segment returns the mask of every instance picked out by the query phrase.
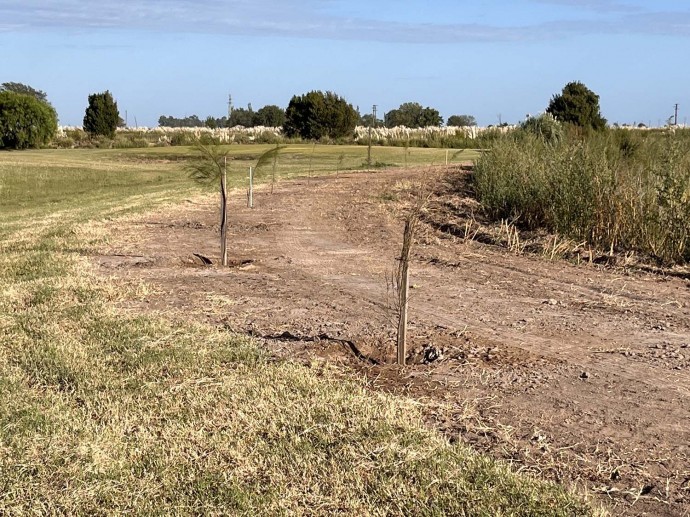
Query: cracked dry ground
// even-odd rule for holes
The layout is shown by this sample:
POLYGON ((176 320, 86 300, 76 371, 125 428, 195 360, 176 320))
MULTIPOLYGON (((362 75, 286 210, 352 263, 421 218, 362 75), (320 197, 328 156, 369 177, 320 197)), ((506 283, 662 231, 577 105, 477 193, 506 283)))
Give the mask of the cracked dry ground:
MULTIPOLYGON (((259 189, 254 210, 247 209, 244 191, 232 193, 230 209, 230 257, 234 266, 222 268, 197 264, 194 253, 219 261, 216 196, 192 200, 172 208, 119 222, 106 251, 95 259, 103 274, 144 282, 152 289, 145 300, 128 306, 130 310, 163 311, 178 317, 204 320, 256 338, 276 356, 309 362, 321 357, 364 374, 371 388, 398 392, 423 402, 429 424, 456 440, 512 463, 517 469, 584 489, 609 507, 614 515, 690 515, 690 277, 548 260, 538 255, 514 255, 505 248, 459 239, 427 223, 421 229, 411 268, 410 333, 411 365, 401 369, 394 365, 394 327, 387 305, 386 277, 394 267, 402 238, 401 197, 422 171, 395 170, 280 182, 273 194, 259 189), (428 363, 430 351, 443 354, 438 360, 428 363)), ((430 209, 439 211, 427 220, 444 220, 449 199, 434 198, 430 209)), ((462 183, 465 172, 449 170, 462 183)))

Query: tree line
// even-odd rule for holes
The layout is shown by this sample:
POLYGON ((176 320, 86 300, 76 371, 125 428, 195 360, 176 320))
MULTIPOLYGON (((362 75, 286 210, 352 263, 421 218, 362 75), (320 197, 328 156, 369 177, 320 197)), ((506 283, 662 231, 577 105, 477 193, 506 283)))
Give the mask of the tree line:
MULTIPOLYGON (((228 117, 215 118, 210 116, 202 121, 197 115, 181 118, 161 115, 158 125, 173 127, 207 127, 212 128, 241 126, 248 127, 264 126, 271 127, 282 127, 286 137, 298 137, 306 140, 335 139, 350 136, 357 125, 416 128, 443 125, 443 119, 438 110, 413 102, 407 102, 386 113, 381 121, 368 114, 363 115, 342 97, 332 92, 312 91, 304 94, 293 96, 286 110, 274 105, 267 105, 255 112, 252 107, 233 109, 228 117)), ((7 82, 0 85, 0 148, 22 149, 46 145, 57 132, 57 114, 44 92, 20 83, 7 82)), ((598 130, 606 128, 606 121, 600 114, 599 97, 582 83, 573 82, 566 85, 561 93, 553 96, 546 111, 562 122, 598 130)), ((90 135, 113 138, 117 127, 123 124, 115 101, 110 91, 89 95, 83 123, 84 130, 90 135)), ((476 126, 476 119, 470 115, 453 115, 447 120, 450 126, 476 126)))
POLYGON ((247 108, 236 108, 232 109, 229 117, 224 116, 219 118, 209 116, 202 120, 199 116, 193 115, 180 118, 172 116, 160 116, 157 124, 161 127, 206 127, 214 129, 217 128, 243 126, 244 127, 255 127, 259 126, 272 127, 281 127, 285 122, 285 110, 275 105, 268 105, 263 107, 257 111, 254 111, 250 103, 247 108))

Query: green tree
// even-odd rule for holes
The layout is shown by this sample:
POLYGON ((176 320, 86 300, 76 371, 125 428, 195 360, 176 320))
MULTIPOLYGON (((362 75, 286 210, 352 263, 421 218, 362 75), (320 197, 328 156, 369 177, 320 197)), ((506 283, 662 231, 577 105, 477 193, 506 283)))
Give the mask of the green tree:
POLYGON ((476 126, 477 122, 474 116, 470 115, 453 115, 448 118, 447 125, 448 126, 463 127, 476 126))
POLYGON ((159 126, 164 127, 200 127, 204 126, 204 122, 196 115, 191 116, 182 118, 178 118, 171 116, 160 116, 158 122, 159 126))
POLYGON ((377 117, 375 122, 372 114, 366 114, 361 116, 359 123, 359 125, 366 127, 373 126, 371 127, 383 127, 385 125, 384 121, 377 117), (375 125, 371 126, 374 121, 375 125))
POLYGON ((256 114, 256 120, 257 125, 269 127, 282 127, 285 122, 285 110, 275 105, 267 105, 258 110, 256 114))
POLYGON ((582 82, 571 82, 564 87, 561 94, 556 95, 552 98, 546 111, 552 115, 561 122, 568 123, 584 128, 590 128, 596 130, 604 129, 606 125, 606 120, 600 114, 599 96, 589 89, 582 82))
POLYGON ((3 89, 0 93, 0 148, 7 149, 24 149, 32 147, 38 147, 47 143, 55 134, 57 130, 57 115, 53 107, 46 102, 38 99, 30 94, 17 93, 3 89))
POLYGON ((286 111, 286 120, 283 128, 286 135, 290 137, 299 136, 308 140, 317 140, 324 137, 337 138, 347 136, 353 132, 359 119, 359 115, 352 105, 333 92, 313 91, 300 96, 293 96, 286 111))
POLYGON ((241 108, 237 108, 233 109, 227 121, 227 127, 242 126, 246 128, 256 126, 256 114, 253 110, 250 103, 247 109, 241 108))
POLYGON ((102 92, 89 95, 88 100, 89 104, 85 112, 85 116, 83 122, 83 128, 89 135, 94 136, 100 135, 113 138, 120 118, 117 104, 114 100, 110 91, 102 92))
POLYGON ((405 126, 411 128, 415 128, 433 126, 439 126, 443 124, 443 119, 438 110, 428 107, 424 108, 421 104, 414 102, 408 102, 400 105, 399 108, 389 111, 385 116, 385 123, 387 127, 405 126))
POLYGON ((22 83, 10 82, 5 82, 0 85, 0 91, 4 91, 17 93, 22 94, 29 95, 35 98, 40 101, 47 103, 47 94, 41 90, 37 90, 30 86, 22 83))

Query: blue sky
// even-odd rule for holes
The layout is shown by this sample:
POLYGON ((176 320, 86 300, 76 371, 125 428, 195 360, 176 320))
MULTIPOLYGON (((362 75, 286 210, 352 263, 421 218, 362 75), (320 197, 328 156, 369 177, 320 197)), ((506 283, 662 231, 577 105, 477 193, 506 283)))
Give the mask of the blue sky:
POLYGON ((680 123, 690 111, 690 0, 425 0, 98 0, 0 0, 0 81, 24 82, 47 92, 63 124, 80 125, 89 93, 111 90, 131 125, 156 125, 159 115, 223 116, 227 111, 227 96, 232 93, 235 106, 277 104, 285 108, 293 95, 316 89, 336 91, 364 113, 377 103, 380 114, 411 100, 437 108, 445 118, 453 114, 473 114, 482 125, 523 120, 525 114, 542 112, 552 95, 570 81, 579 79, 600 95, 603 115, 611 122, 662 122, 673 113, 673 104, 680 103, 680 123))

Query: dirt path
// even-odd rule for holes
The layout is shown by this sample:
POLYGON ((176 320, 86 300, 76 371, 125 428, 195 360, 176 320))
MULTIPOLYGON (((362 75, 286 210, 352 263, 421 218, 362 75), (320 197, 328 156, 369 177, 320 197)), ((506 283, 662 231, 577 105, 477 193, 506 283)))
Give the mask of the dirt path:
MULTIPOLYGON (((413 365, 402 370, 388 364, 394 358, 392 316, 387 303, 386 276, 394 267, 403 229, 397 214, 414 171, 391 171, 281 183, 274 194, 259 192, 254 210, 245 209, 242 192, 232 198, 230 247, 235 268, 201 267, 194 252, 218 260, 215 204, 188 204, 164 213, 149 215, 118 228, 117 241, 97 260, 105 273, 142 279, 156 288, 145 307, 205 319, 260 338, 277 355, 307 360, 315 355, 344 363, 367 374, 373 388, 403 392, 427 403, 429 421, 448 435, 546 478, 579 484, 614 508, 615 515, 690 515, 690 291, 688 278, 550 261, 536 255, 516 255, 496 246, 463 241, 430 225, 424 227, 412 266, 411 333, 413 365), (443 357, 425 365, 438 352, 443 357)), ((453 204, 439 197, 433 204, 440 210, 453 204)))

